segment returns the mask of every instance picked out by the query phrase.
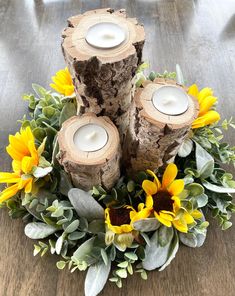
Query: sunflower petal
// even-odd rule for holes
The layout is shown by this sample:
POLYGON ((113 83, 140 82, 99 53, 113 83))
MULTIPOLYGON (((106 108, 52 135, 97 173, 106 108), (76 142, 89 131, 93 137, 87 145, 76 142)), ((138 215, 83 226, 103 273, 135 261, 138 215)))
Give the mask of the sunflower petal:
POLYGON ((148 180, 144 180, 142 184, 142 187, 147 195, 152 195, 156 194, 158 189, 156 184, 153 182, 148 180))
POLYGON ((180 179, 178 180, 174 180, 170 185, 168 188, 168 192, 172 195, 178 196, 176 195, 178 195, 183 191, 184 187, 184 180, 180 179))
POLYGON ((197 98, 198 96, 199 91, 197 86, 198 85, 194 84, 190 86, 188 90, 188 94, 193 96, 197 98))
POLYGON ((175 228, 179 231, 185 233, 189 232, 188 231, 188 227, 187 224, 183 223, 179 220, 174 220, 172 223, 175 228))
POLYGON ((209 125, 216 122, 220 120, 220 116, 219 113, 213 110, 210 110, 205 114, 199 117, 193 122, 192 127, 193 129, 203 127, 207 125, 209 125))
POLYGON ((151 195, 147 195, 146 198, 146 202, 145 203, 147 208, 152 208, 153 206, 153 199, 151 195))
POLYGON ((30 173, 31 172, 34 165, 34 161, 32 157, 26 156, 25 156, 22 161, 22 171, 26 174, 30 173))
POLYGON ((203 217, 203 214, 198 210, 193 210, 195 211, 191 212, 192 217, 196 219, 199 219, 203 217))
POLYGON ((19 191, 18 188, 18 184, 15 184, 13 185, 9 187, 8 187, 1 192, 0 195, 0 203, 1 203, 7 200, 12 197, 19 191))
POLYGON ((154 172, 150 170, 147 170, 147 173, 154 178, 154 182, 157 186, 158 190, 160 189, 161 185, 161 184, 158 178, 154 172))
POLYGON ((205 87, 207 88, 204 88, 200 91, 198 95, 198 100, 200 104, 206 97, 214 95, 213 94, 213 92, 211 88, 205 87))
POLYGON ((213 105, 217 102, 217 98, 213 96, 209 96, 205 98, 200 104, 200 109, 199 116, 203 115, 209 111, 213 105))
POLYGON ((166 169, 163 175, 162 182, 162 188, 165 189, 174 181, 177 175, 178 171, 177 166, 175 164, 171 163, 166 167, 166 169))
POLYGON ((1 172, 0 175, 0 183, 18 183, 20 180, 20 178, 18 174, 14 173, 1 172))
POLYGON ((156 212, 154 210, 154 214, 157 220, 158 218, 159 222, 168 227, 171 227, 172 226, 172 222, 168 220, 167 220, 162 217, 156 212))
POLYGON ((181 218, 184 222, 185 221, 186 224, 192 224, 194 222, 194 218, 187 212, 185 211, 182 216, 181 218))

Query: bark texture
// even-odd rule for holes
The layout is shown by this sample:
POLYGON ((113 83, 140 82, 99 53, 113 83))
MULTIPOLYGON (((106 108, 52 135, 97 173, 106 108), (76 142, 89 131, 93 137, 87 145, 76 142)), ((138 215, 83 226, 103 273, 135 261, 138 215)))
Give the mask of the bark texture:
POLYGON ((121 136, 125 129, 124 123, 128 124, 127 119, 130 106, 132 99, 131 92, 133 84, 132 79, 134 77, 137 66, 140 64, 145 37, 143 26, 139 24, 135 18, 128 18, 124 9, 116 11, 112 9, 109 8, 90 11, 83 14, 69 18, 68 21, 69 26, 64 30, 62 35, 63 39, 62 44, 62 48, 65 60, 72 75, 77 98, 80 108, 77 113, 82 114, 88 112, 93 112, 98 115, 102 115, 109 116, 113 122, 117 125, 121 136), (85 39, 86 33, 89 27, 101 21, 113 22, 121 26, 127 33, 127 37, 125 41, 117 47, 109 49, 105 49, 95 48, 87 43, 85 39))
POLYGON ((151 99, 154 91, 157 87, 164 85, 176 85, 176 81, 161 79, 155 79, 154 82, 147 81, 144 85, 144 87, 137 90, 134 100, 131 107, 130 116, 130 123, 124 145, 124 163, 129 173, 133 173, 148 169, 155 170, 173 161, 182 142, 189 132, 193 121, 197 116, 199 107, 197 101, 193 98, 189 96, 189 108, 185 113, 177 116, 168 116, 160 113, 153 107, 151 99))
POLYGON ((120 164, 121 152, 119 135, 116 128, 109 118, 105 117, 101 117, 97 118, 95 114, 89 113, 80 117, 76 116, 71 118, 64 123, 58 135, 59 149, 58 160, 65 170, 70 176, 75 187, 80 188, 87 191, 93 188, 93 186, 100 185, 107 189, 111 189, 120 177, 120 164), (91 123, 95 123, 105 128, 108 134, 108 142, 102 149, 92 152, 87 152, 81 151, 74 145, 73 138, 76 131, 82 126, 91 123))

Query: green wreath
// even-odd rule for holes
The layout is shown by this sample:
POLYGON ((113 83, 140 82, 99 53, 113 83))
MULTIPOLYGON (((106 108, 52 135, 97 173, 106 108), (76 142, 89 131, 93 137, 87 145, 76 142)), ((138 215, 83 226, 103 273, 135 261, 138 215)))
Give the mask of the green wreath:
MULTIPOLYGON (((24 95, 23 99, 29 103, 29 119, 25 116, 19 121, 21 125, 20 131, 9 137, 9 145, 5 148, 12 159, 12 173, 0 172, 0 182, 8 185, 0 194, 1 207, 9 209, 9 215, 13 218, 22 218, 26 224, 25 231, 26 236, 36 241, 34 248, 34 255, 44 255, 48 252, 61 256, 61 260, 56 263, 59 270, 67 267, 73 272, 77 270, 88 270, 85 282, 85 295, 96 295, 102 290, 108 278, 120 288, 122 287, 122 280, 135 272, 139 273, 142 279, 147 280, 147 271, 157 269, 162 270, 168 266, 175 256, 181 243, 189 247, 199 247, 203 245, 209 224, 204 215, 210 214, 217 219, 223 231, 232 225, 230 218, 235 209, 231 194, 235 192, 235 182, 231 174, 222 169, 221 164, 235 164, 235 148, 223 142, 223 131, 235 127, 232 119, 216 123, 221 118, 215 109, 216 100, 210 87, 199 91, 196 85, 189 87, 188 92, 198 99, 200 107, 199 117, 193 123, 190 136, 182 143, 174 164, 169 164, 164 172, 140 172, 130 180, 127 176, 122 176, 114 188, 108 192, 100 186, 94 187, 89 193, 73 187, 67 174, 59 164, 56 158, 58 152, 57 133, 65 120, 76 114, 76 102, 70 73, 65 69, 58 72, 53 78, 54 84, 50 84, 57 92, 48 91, 39 85, 33 84, 34 94, 24 95), (112 273, 109 278, 112 264, 112 273)), ((144 63, 138 69, 136 75, 136 87, 141 87, 144 80, 153 80, 157 77, 177 79, 180 84, 185 84, 179 66, 177 66, 177 74, 165 72, 161 74, 153 72, 147 77, 143 73, 148 64, 144 63)))

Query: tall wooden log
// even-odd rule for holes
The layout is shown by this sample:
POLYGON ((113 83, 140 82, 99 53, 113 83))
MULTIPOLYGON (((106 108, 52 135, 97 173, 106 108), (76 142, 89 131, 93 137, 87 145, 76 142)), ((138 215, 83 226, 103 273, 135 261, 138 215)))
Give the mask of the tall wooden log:
POLYGON ((111 189, 120 177, 120 156, 121 158, 120 140, 117 128, 115 126, 108 117, 98 117, 93 113, 88 113, 82 116, 74 116, 63 123, 62 128, 59 132, 58 135, 59 150, 58 159, 60 163, 64 168, 66 172, 70 175, 75 187, 89 191, 94 185, 101 185, 107 189, 111 189), (106 145, 101 149, 97 151, 88 152, 80 150, 74 143, 74 135, 80 128, 88 124, 96 124, 102 127, 106 130, 108 139, 106 145))
POLYGON ((73 78, 77 99, 80 107, 79 114, 87 112, 93 112, 98 115, 102 115, 109 116, 119 129, 122 136, 124 125, 121 116, 128 119, 128 112, 132 99, 131 92, 133 84, 132 79, 135 73, 136 68, 141 61, 143 48, 145 37, 143 26, 139 24, 135 18, 128 18, 124 9, 116 11, 112 9, 108 8, 106 9, 101 9, 85 12, 84 14, 75 16, 68 19, 68 27, 63 31, 62 36, 63 37, 62 46, 64 57, 73 78), (91 45, 86 41, 87 31, 93 26, 99 23, 112 23, 117 25, 124 30, 126 36, 124 41, 116 47, 108 48, 98 48, 91 45))
POLYGON ((155 91, 160 87, 164 85, 173 85, 180 88, 184 88, 179 85, 178 86, 174 80, 155 79, 154 82, 148 81, 144 83, 143 88, 139 88, 137 91, 132 104, 130 114, 130 124, 128 129, 123 152, 125 165, 130 174, 131 173, 148 169, 155 170, 173 161, 183 140, 188 134, 190 130, 192 122, 197 118, 199 107, 197 101, 192 97, 188 95, 189 103, 187 111, 183 114, 171 116, 159 112, 153 105, 152 98, 155 91))

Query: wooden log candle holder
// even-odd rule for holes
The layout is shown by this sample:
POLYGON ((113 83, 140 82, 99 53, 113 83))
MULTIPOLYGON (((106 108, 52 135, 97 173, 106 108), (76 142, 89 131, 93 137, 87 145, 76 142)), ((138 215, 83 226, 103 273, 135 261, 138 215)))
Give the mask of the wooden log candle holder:
POLYGON ((93 113, 88 113, 80 117, 76 116, 72 117, 63 123, 62 128, 58 134, 59 151, 58 156, 58 160, 65 170, 70 176, 75 187, 88 191, 95 185, 101 185, 107 189, 111 189, 119 178, 120 176, 120 160, 121 154, 119 134, 117 129, 108 117, 98 117, 93 113))
POLYGON ((102 115, 109 116, 119 129, 122 137, 124 126, 124 121, 128 125, 127 121, 129 108, 132 100, 131 92, 133 84, 132 79, 135 74, 135 71, 142 58, 142 53, 145 37, 143 26, 139 24, 135 18, 128 18, 124 9, 116 11, 109 8, 89 11, 82 14, 68 18, 68 26, 62 33, 63 40, 62 45, 63 54, 73 79, 79 108, 78 114, 82 114, 88 112, 93 112, 98 115, 102 115))
POLYGON ((133 173, 140 171, 144 171, 147 169, 155 170, 173 161, 184 138, 186 137, 190 130, 192 122, 197 118, 199 107, 197 102, 193 97, 189 96, 184 88, 172 80, 156 79, 152 82, 147 80, 144 84, 142 88, 138 89, 136 93, 131 107, 130 116, 130 123, 124 145, 124 162, 128 172, 133 173), (181 114, 170 115, 160 112, 153 103, 159 104, 158 108, 163 111, 170 110, 172 101, 165 101, 161 106, 161 100, 158 98, 157 102, 154 102, 154 94, 161 89, 161 94, 164 95, 163 90, 164 92, 163 86, 170 86, 174 91, 183 93, 183 100, 185 95, 187 106, 183 106, 184 101, 180 102, 173 99, 173 103, 177 108, 182 110, 170 111, 173 113, 181 112, 185 108, 187 109, 181 114))

